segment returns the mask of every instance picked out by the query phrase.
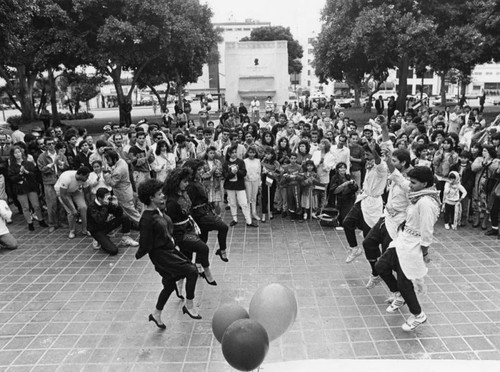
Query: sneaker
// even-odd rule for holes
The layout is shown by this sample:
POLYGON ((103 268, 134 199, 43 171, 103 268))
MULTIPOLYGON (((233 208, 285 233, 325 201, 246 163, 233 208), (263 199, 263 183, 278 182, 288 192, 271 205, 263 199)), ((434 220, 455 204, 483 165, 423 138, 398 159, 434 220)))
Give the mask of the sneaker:
POLYGON ((70 231, 68 237, 70 239, 74 239, 75 237, 76 236, 74 231, 70 231))
POLYGON ((457 226, 453 224, 449 227, 453 230, 457 230, 457 226))
POLYGON ((131 238, 130 236, 123 236, 120 243, 123 245, 132 246, 130 247, 135 247, 139 246, 139 243, 131 238))
POLYGON ((384 301, 385 303, 390 304, 396 299, 396 294, 392 292, 390 292, 388 296, 384 301))
POLYGON ((337 231, 344 231, 344 228, 342 226, 338 226, 334 229, 337 231))
POLYGON ((444 226, 446 230, 449 230, 450 229, 450 225, 449 224, 445 224, 444 226))
POLYGON ((352 262, 356 257, 360 256, 363 252, 362 248, 360 247, 356 247, 354 248, 350 248, 348 255, 345 262, 348 263, 352 262))
POLYGON ((498 230, 499 232, 498 228, 494 229, 496 228, 492 228, 485 232, 486 237, 487 236, 498 236, 498 230))
POLYGON ((56 227, 54 226, 50 226, 48 231, 49 233, 53 233, 55 231, 56 227))
POLYGON ((386 308, 386 312, 390 313, 394 313, 403 306, 405 305, 405 301, 402 296, 399 293, 395 295, 395 298, 391 304, 386 308))
POLYGON ((370 275, 370 276, 369 280, 365 287, 368 289, 371 289, 375 287, 381 283, 382 279, 380 276, 378 276, 370 275))
POLYGON ((422 312, 417 316, 416 316, 412 314, 406 321, 402 326, 403 331, 411 331, 415 329, 419 326, 427 321, 427 317, 424 312, 422 312))
POLYGON ((100 243, 98 241, 94 240, 93 239, 92 245, 94 249, 95 250, 99 250, 101 247, 100 243))

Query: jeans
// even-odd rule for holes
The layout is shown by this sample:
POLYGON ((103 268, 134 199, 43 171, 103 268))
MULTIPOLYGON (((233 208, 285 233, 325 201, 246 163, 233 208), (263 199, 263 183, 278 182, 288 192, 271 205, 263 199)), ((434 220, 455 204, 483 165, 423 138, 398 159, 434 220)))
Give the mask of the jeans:
POLYGON ((18 194, 17 197, 21 205, 24 217, 28 224, 30 224, 33 222, 29 207, 30 201, 32 206, 39 221, 43 221, 43 217, 39 201, 38 196, 36 192, 30 192, 26 194, 18 194))
POLYGON ((45 199, 48 211, 48 224, 50 227, 54 227, 58 226, 59 215, 58 212, 58 206, 59 202, 53 184, 44 184, 45 199))
POLYGON ((385 252, 378 260, 375 266, 376 270, 387 285, 390 291, 394 293, 399 291, 407 304, 410 311, 413 315, 419 315, 422 311, 416 295, 415 293, 413 284, 411 280, 407 279, 401 268, 395 247, 393 248, 388 248, 385 252), (397 279, 393 276, 393 271, 395 271, 397 275, 397 279))
POLYGON ((0 236, 0 247, 3 248, 11 250, 17 249, 18 245, 17 241, 12 234, 8 233, 7 233, 0 236))
MULTIPOLYGON (((84 195, 82 191, 76 191, 76 192, 68 194, 72 202, 76 204, 79 213, 82 221, 82 231, 87 231, 87 207, 84 195)), ((75 232, 76 226, 76 216, 71 213, 71 211, 62 200, 59 196, 59 200, 63 206, 67 213, 68 222, 70 231, 75 232)))
POLYGON ((343 221, 343 226, 346 237, 348 243, 351 248, 357 247, 357 241, 355 231, 357 227, 363 231, 363 236, 366 237, 370 231, 370 227, 365 223, 361 207, 361 202, 356 202, 353 206, 343 221))
POLYGON ((95 231, 91 231, 92 237, 101 245, 102 249, 111 255, 116 255, 118 252, 118 248, 110 239, 107 234, 119 227, 122 226, 122 233, 127 234, 130 232, 131 222, 126 216, 123 216, 119 218, 114 218, 108 221, 104 225, 100 230, 95 231))

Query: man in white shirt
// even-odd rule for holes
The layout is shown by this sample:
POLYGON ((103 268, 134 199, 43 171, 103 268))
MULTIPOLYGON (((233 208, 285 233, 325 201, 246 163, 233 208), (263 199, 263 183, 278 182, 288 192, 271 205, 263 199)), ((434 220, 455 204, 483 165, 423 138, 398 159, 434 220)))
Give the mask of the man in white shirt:
POLYGON ((208 148, 212 147, 217 147, 215 142, 214 142, 212 138, 213 134, 212 130, 209 128, 205 128, 203 131, 203 140, 198 142, 198 145, 196 150, 197 158, 203 160, 204 160, 205 155, 208 148))
POLYGON ((343 134, 338 136, 337 145, 332 147, 330 151, 335 159, 335 164, 342 162, 347 165, 347 173, 350 174, 350 151, 348 146, 347 148, 347 136, 343 134))
POLYGON ((251 108, 252 118, 252 122, 258 122, 260 115, 260 103, 256 96, 251 102, 250 106, 251 108))
POLYGON ((77 170, 71 170, 63 172, 58 179, 54 187, 57 196, 67 213, 68 221, 70 230, 69 237, 71 239, 75 238, 76 228, 76 217, 79 212, 82 222, 82 233, 85 235, 89 235, 87 228, 87 206, 84 191, 88 193, 89 184, 88 181, 90 171, 87 167, 82 167, 77 170), (76 203, 78 209, 74 208, 76 203))
POLYGON ((356 228, 362 229, 365 238, 373 226, 378 222, 383 210, 383 206, 382 195, 385 189, 387 181, 387 164, 381 160, 381 149, 376 143, 365 143, 363 146, 365 152, 366 166, 366 175, 362 191, 358 196, 356 202, 344 219, 343 226, 347 241, 350 247, 346 263, 352 262, 355 258, 363 253, 363 249, 357 245, 357 241, 355 232, 356 228))

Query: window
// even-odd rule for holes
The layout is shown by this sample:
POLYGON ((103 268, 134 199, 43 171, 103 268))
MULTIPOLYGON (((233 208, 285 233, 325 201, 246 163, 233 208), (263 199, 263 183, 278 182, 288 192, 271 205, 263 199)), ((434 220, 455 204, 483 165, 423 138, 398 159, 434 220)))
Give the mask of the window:
POLYGON ((315 40, 315 38, 308 38, 308 42, 309 44, 313 44, 315 40))
POLYGON ((473 85, 473 89, 474 91, 478 91, 481 90, 481 86, 479 85, 473 85))
POLYGON ((307 73, 309 77, 311 74, 311 70, 308 70, 307 73))
POLYGON ((311 82, 309 79, 307 82, 307 86, 311 86, 311 82))
POLYGON ((307 64, 310 65, 311 63, 311 59, 307 59, 307 64))
POLYGON ((485 75, 493 75, 493 72, 486 72, 485 75))
POLYGON ((482 75, 482 72, 475 72, 474 75, 478 75, 478 76, 482 75))

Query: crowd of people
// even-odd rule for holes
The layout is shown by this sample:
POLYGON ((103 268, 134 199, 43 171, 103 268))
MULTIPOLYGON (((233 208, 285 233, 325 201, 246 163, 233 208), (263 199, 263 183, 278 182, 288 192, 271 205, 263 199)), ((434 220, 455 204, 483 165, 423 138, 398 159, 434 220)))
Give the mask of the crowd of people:
POLYGON ((0 133, 0 245, 13 250, 18 244, 6 227, 11 221, 10 204, 18 208, 31 232, 35 229, 34 220, 49 233, 67 224, 69 239, 75 238, 80 223, 82 235, 92 236, 92 246, 115 256, 119 249, 107 234, 122 226, 121 244, 138 247, 137 259, 148 253, 165 286, 149 319, 162 329, 161 311, 173 290, 181 299, 185 290, 187 300, 183 312, 196 319, 201 318, 193 301, 198 273, 211 285, 218 285, 210 269, 208 239, 209 231, 217 231, 219 247, 215 254, 228 263, 226 238, 230 227, 238 228, 238 210, 242 212, 247 228, 257 228, 280 215, 298 223, 333 216, 336 229, 344 231, 348 245, 347 264, 364 253, 370 265, 369 290, 384 280, 391 292, 388 312, 394 312, 406 303, 412 314, 402 328, 410 331, 427 320, 414 291, 422 291, 434 225, 442 210, 446 229, 456 229, 468 223, 486 230, 486 235, 498 235, 498 217, 500 208, 500 115, 488 124, 480 112, 467 106, 440 111, 421 106, 403 114, 394 109, 387 117, 379 115, 364 123, 358 123, 336 107, 326 102, 302 108, 286 102, 280 109, 268 98, 263 112, 252 103, 250 115, 232 105, 226 105, 217 123, 202 114, 197 125, 191 118, 163 117, 161 123, 149 123, 145 120, 127 127, 114 123, 104 126, 102 135, 92 137, 82 128, 65 127, 36 128, 25 134, 14 124, 10 135, 0 133), (358 246, 355 229, 362 229, 364 238, 362 248, 358 246), (221 218, 223 208, 231 212, 229 226, 221 218), (129 236, 132 229, 140 230, 140 244, 129 236))

